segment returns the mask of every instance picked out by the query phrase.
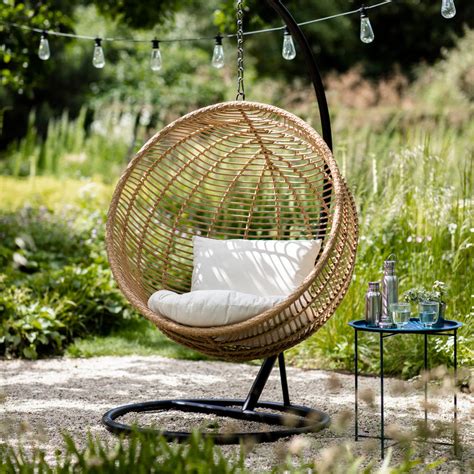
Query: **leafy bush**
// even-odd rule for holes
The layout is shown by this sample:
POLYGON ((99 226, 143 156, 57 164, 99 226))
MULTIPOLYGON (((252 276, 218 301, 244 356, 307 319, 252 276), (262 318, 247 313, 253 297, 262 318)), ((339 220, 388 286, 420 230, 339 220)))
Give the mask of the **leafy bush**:
POLYGON ((45 209, 25 208, 15 213, 8 213, 0 217, 0 263, 3 270, 0 279, 0 354, 10 357, 15 356, 35 358, 41 355, 62 354, 69 341, 90 334, 105 334, 131 314, 114 283, 106 259, 103 240, 104 215, 100 213, 69 209, 57 214, 45 209))

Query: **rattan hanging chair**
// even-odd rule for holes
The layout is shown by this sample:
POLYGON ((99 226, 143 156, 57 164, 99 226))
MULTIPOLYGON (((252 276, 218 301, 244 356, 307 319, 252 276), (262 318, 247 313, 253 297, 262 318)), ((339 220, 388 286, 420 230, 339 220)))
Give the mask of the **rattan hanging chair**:
POLYGON ((122 291, 132 304, 170 338, 186 346, 208 355, 234 361, 250 360, 277 354, 305 339, 323 325, 334 312, 346 292, 352 273, 357 241, 357 220, 353 199, 325 142, 310 126, 292 114, 276 107, 253 102, 235 101, 210 106, 191 113, 173 122, 149 140, 130 164, 117 186, 109 212, 107 227, 107 249, 113 273, 122 291), (219 239, 323 239, 322 249, 312 271, 300 287, 275 307, 246 321, 226 326, 206 328, 184 326, 151 311, 147 306, 148 296, 161 288, 181 293, 190 291, 193 257, 192 238, 194 234, 219 239))
MULTIPOLYGON (((291 113, 270 105, 243 101, 225 102, 200 109, 173 122, 148 141, 131 162, 117 185, 108 214, 106 244, 112 271, 122 291, 133 306, 174 341, 208 355, 232 361, 265 359, 246 399, 195 399, 161 400, 124 405, 110 410, 102 417, 107 429, 115 433, 130 433, 135 429, 117 419, 130 412, 151 412, 173 410, 211 414, 284 427, 280 430, 228 433, 205 433, 217 443, 234 443, 250 438, 255 442, 269 441, 299 433, 318 431, 329 425, 329 415, 316 409, 290 403, 283 352, 314 333, 332 316, 347 290, 353 271, 357 244, 358 224, 354 201, 330 151, 332 139, 329 115, 322 82, 310 47, 300 28, 280 0, 266 1, 281 16, 301 48, 316 92, 324 140, 306 123, 291 113), (322 245, 311 272, 296 290, 272 308, 240 323, 215 327, 193 327, 180 324, 150 310, 147 305, 150 294, 162 289, 183 293, 190 291, 193 266, 193 235, 219 239, 253 239, 258 240, 321 239, 322 245), (259 398, 277 359, 279 363, 283 402, 261 402, 259 398)), ((184 440, 191 436, 189 432, 145 428, 138 430, 159 433, 168 439, 184 440)), ((242 49, 239 49, 239 95, 244 99, 243 86, 242 49)), ((242 1, 238 0, 238 17, 242 15, 242 1)))

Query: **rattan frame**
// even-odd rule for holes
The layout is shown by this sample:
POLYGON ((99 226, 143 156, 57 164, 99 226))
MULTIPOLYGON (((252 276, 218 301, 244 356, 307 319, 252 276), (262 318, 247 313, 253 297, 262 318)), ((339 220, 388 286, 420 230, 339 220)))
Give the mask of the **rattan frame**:
POLYGON ((346 293, 353 271, 357 245, 358 229, 357 214, 353 198, 326 143, 308 124, 291 113, 270 105, 241 101, 232 101, 209 106, 190 113, 170 124, 148 141, 128 166, 116 187, 108 214, 106 244, 111 267, 120 288, 134 307, 174 341, 208 355, 234 361, 250 360, 277 354, 298 343, 320 328, 334 312, 346 293), (147 300, 151 293, 159 289, 169 289, 180 292, 190 291, 189 271, 192 267, 192 234, 218 238, 321 238, 324 245, 312 271, 295 291, 275 307, 244 322, 220 327, 203 328, 181 325, 148 309, 147 300))

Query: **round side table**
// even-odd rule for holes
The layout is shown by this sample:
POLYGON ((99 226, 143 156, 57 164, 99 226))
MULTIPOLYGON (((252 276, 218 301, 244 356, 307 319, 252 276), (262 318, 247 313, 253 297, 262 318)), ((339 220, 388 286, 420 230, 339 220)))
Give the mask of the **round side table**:
MULTIPOLYGON (((454 380, 457 381, 457 330, 462 326, 461 322, 445 320, 442 326, 429 328, 424 327, 418 319, 412 318, 406 326, 402 328, 381 328, 377 326, 368 325, 365 320, 359 320, 348 322, 355 332, 354 343, 355 387, 355 442, 362 438, 374 438, 380 440, 381 458, 384 459, 385 442, 390 439, 385 436, 384 429, 384 363, 383 348, 385 339, 394 336, 405 334, 424 334, 424 369, 428 371, 428 336, 432 335, 437 336, 445 336, 454 338, 453 358, 454 374, 454 380), (358 418, 358 332, 366 332, 379 333, 380 369, 380 411, 381 423, 380 436, 359 433, 358 418)), ((454 446, 455 454, 457 454, 457 396, 455 391, 454 396, 454 411, 453 415, 454 421, 454 443, 435 442, 438 444, 454 446)), ((427 398, 428 400, 428 384, 425 379, 424 386, 424 396, 425 400, 424 409, 425 425, 428 421, 427 398)))

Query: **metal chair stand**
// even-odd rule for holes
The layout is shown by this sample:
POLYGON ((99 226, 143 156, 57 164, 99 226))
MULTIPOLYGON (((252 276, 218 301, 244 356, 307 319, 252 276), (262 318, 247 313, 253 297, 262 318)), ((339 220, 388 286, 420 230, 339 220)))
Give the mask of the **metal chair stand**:
POLYGON ((330 422, 330 417, 325 412, 299 405, 292 405, 290 401, 283 353, 265 359, 246 399, 242 400, 226 399, 187 399, 161 400, 125 405, 109 410, 102 418, 103 423, 109 431, 115 434, 130 434, 134 432, 161 435, 167 440, 181 442, 185 441, 191 436, 192 432, 174 431, 127 425, 119 422, 118 418, 128 413, 177 411, 208 414, 241 420, 280 426, 279 430, 246 432, 202 432, 203 437, 210 438, 217 444, 237 444, 245 440, 257 443, 270 442, 297 434, 317 432, 327 427, 330 422), (283 403, 278 402, 258 401, 262 391, 268 379, 278 357, 283 399, 283 403), (262 408, 267 411, 257 411, 262 408))

